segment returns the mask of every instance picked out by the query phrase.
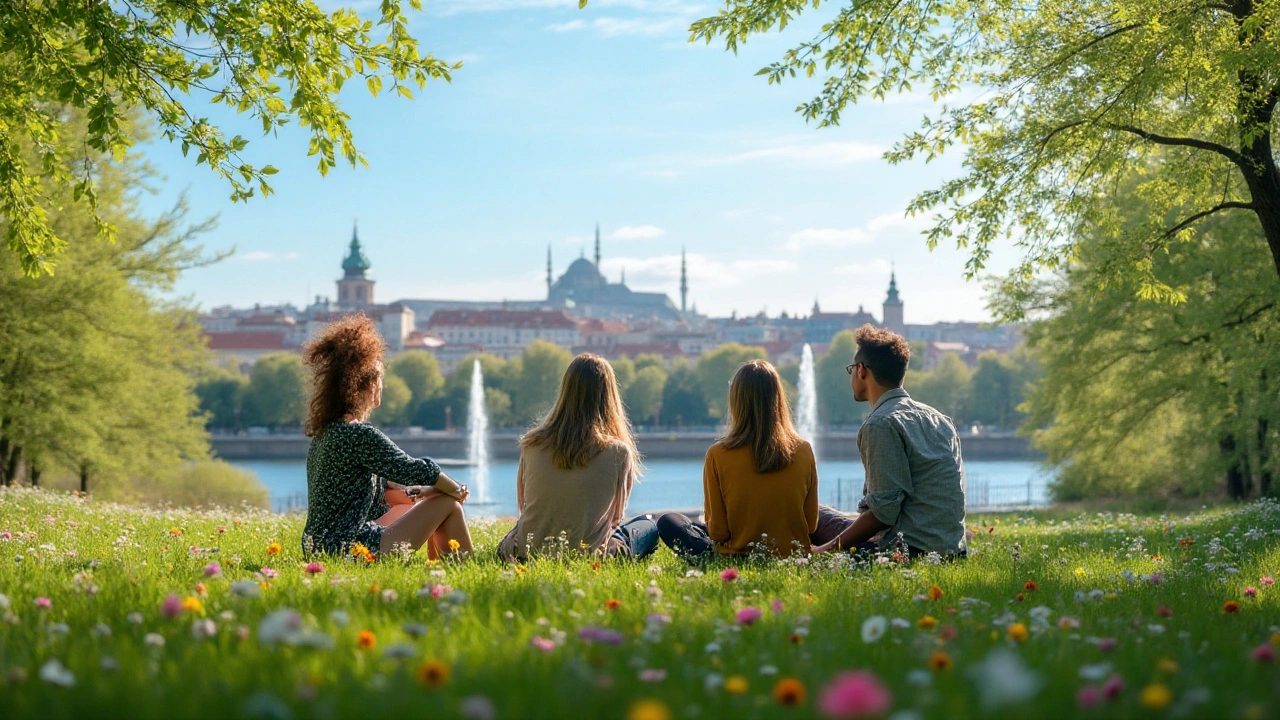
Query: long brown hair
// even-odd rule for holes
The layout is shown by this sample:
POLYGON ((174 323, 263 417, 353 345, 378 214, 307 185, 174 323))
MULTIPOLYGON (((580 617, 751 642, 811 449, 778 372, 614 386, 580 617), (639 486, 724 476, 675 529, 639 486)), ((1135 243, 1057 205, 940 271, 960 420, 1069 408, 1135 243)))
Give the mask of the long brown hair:
POLYGON ((356 314, 344 318, 330 325, 303 349, 303 361, 312 373, 312 386, 304 432, 310 438, 320 435, 328 424, 352 416, 363 417, 370 408, 372 389, 382 371, 381 366, 385 345, 372 320, 363 314, 356 314))
POLYGON ((582 354, 575 357, 564 373, 556 403, 539 423, 520 439, 521 449, 537 446, 550 449, 554 466, 565 470, 584 467, 609 444, 620 443, 627 447, 632 477, 638 477, 640 471, 639 456, 630 422, 625 411, 612 367, 604 358, 593 354, 582 354))
POLYGON ((756 470, 760 473, 769 473, 788 467, 804 440, 797 433, 792 422, 790 408, 780 376, 771 364, 762 360, 753 360, 740 367, 730 383, 729 396, 730 429, 720 443, 727 449, 750 447, 756 470))

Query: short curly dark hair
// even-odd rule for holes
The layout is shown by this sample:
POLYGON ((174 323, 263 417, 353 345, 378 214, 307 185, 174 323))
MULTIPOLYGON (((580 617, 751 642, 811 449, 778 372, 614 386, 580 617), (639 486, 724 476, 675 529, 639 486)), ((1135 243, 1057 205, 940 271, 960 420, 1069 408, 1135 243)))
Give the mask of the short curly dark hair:
POLYGON ((378 379, 385 350, 385 344, 372 320, 363 314, 354 314, 343 318, 325 328, 320 334, 303 349, 303 361, 312 373, 312 389, 305 426, 305 434, 311 438, 320 435, 329 423, 340 420, 349 415, 362 416, 369 408, 369 390, 378 379))
POLYGON ((857 347, 854 361, 864 364, 873 375, 878 384, 890 388, 902 386, 910 359, 910 346, 902 336, 889 330, 866 324, 857 330, 855 336, 857 347))

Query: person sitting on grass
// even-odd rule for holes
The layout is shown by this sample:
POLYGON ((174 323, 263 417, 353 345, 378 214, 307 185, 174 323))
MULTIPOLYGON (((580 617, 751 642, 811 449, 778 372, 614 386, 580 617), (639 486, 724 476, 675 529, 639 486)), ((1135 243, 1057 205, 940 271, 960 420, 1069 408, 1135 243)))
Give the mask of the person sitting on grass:
POLYGON ((539 424, 520 439, 521 454, 517 471, 517 502, 519 517, 515 526, 499 543, 498 556, 508 562, 525 561, 532 555, 582 551, 599 554, 644 558, 656 549, 658 542, 656 524, 645 515, 624 522, 624 512, 632 489, 640 474, 640 458, 611 365, 599 355, 583 354, 576 357, 565 371, 555 404, 539 424))
POLYGON ((859 515, 850 519, 823 508, 822 528, 827 537, 815 536, 815 553, 849 549, 874 552, 900 550, 912 557, 933 552, 945 557, 966 555, 964 470, 959 439, 951 420, 933 408, 913 400, 902 386, 911 355, 906 339, 890 331, 865 325, 856 332, 857 349, 853 363, 847 366, 855 401, 871 403, 871 410, 859 431, 857 441, 865 472, 864 494, 858 505, 859 515))
POLYGON ((304 349, 303 360, 312 372, 312 386, 304 433, 312 438, 307 459, 308 515, 302 536, 303 551, 348 554, 357 543, 373 554, 396 548, 415 550, 428 543, 431 558, 450 552, 471 553, 472 543, 462 506, 468 495, 467 489, 442 472, 435 461, 410 457, 366 419, 382 400, 384 344, 372 320, 363 315, 354 315, 332 324, 304 349), (387 491, 398 491, 417 502, 403 511, 392 513, 385 497, 387 491))
POLYGON ((658 518, 659 535, 673 551, 692 562, 715 555, 746 555, 754 551, 782 557, 810 551, 810 536, 818 527, 818 483, 816 462, 812 447, 798 435, 792 423, 790 409, 780 376, 770 363, 758 359, 740 367, 729 387, 729 432, 708 450, 704 463, 704 522, 695 522, 681 513, 667 513, 658 518))

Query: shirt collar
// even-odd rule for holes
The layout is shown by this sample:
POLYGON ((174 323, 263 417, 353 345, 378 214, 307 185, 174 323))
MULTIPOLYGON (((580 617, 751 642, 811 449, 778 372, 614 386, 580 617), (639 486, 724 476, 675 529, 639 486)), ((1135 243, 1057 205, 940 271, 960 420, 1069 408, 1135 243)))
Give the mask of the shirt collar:
POLYGON ((873 413, 888 401, 892 399, 901 398, 910 398, 909 394, 902 387, 889 390, 882 395, 872 407, 870 412, 873 413))

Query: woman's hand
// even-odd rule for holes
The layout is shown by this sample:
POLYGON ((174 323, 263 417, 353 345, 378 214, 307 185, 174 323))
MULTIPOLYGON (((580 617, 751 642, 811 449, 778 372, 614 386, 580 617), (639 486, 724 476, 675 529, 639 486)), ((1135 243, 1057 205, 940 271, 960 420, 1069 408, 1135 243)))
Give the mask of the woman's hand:
POLYGON ((416 500, 428 498, 440 491, 430 486, 420 485, 404 486, 403 491, 407 496, 416 500))
POLYGON ((436 491, 455 498, 460 502, 465 502, 468 493, 466 488, 441 471, 434 486, 436 491))

